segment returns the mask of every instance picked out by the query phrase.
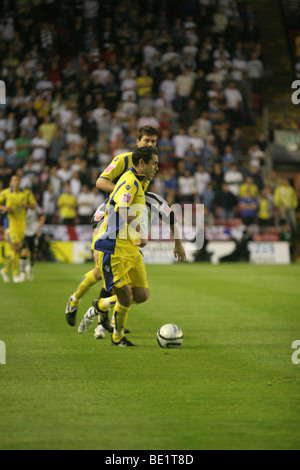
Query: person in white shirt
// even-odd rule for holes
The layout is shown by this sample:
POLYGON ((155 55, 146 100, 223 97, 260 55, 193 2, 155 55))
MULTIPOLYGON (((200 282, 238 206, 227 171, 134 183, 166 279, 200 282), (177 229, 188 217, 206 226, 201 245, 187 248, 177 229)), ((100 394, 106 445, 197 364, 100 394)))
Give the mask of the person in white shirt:
POLYGON ((166 52, 161 55, 161 60, 162 64, 168 64, 175 58, 179 58, 179 54, 176 52, 175 51, 174 46, 171 44, 170 43, 167 47, 166 52))
POLYGON ((74 171, 72 176, 70 180, 70 186, 72 194, 77 198, 78 198, 79 194, 80 194, 82 185, 81 182, 80 178, 80 174, 78 171, 74 171))
POLYGON ((233 126, 236 126, 242 117, 242 110, 243 98, 241 93, 236 87, 235 82, 231 81, 224 90, 225 103, 229 112, 229 118, 233 126))
POLYGON ((190 139, 187 133, 186 132, 185 128, 181 127, 175 135, 173 135, 172 139, 172 143, 174 147, 174 153, 176 158, 179 159, 183 159, 186 152, 189 146, 190 139))
POLYGON ((182 73, 176 77, 176 107, 177 107, 176 111, 180 112, 184 112, 187 108, 187 104, 192 93, 194 84, 194 76, 187 68, 183 68, 182 73))
POLYGON ((81 190, 77 198, 77 203, 79 219, 80 224, 90 224, 92 216, 93 217, 96 198, 96 196, 93 192, 89 190, 88 186, 84 184, 83 186, 82 184, 81 190))
POLYGON ((41 160, 45 161, 47 156, 48 141, 41 136, 41 133, 38 129, 36 136, 31 140, 32 154, 35 161, 41 161, 41 160))
POLYGON ((214 66, 212 69, 212 71, 208 73, 205 77, 206 81, 209 82, 215 82, 222 86, 224 80, 224 76, 223 75, 218 68, 219 67, 214 66))
POLYGON ((106 114, 110 114, 109 110, 105 108, 104 103, 103 101, 99 101, 96 108, 92 110, 92 116, 96 123, 99 124, 103 118, 104 115, 106 114))
POLYGON ((104 86, 106 84, 111 73, 106 67, 106 66, 105 62, 101 61, 102 62, 99 62, 97 69, 94 70, 91 75, 92 81, 95 77, 99 78, 99 82, 104 86))
POLYGON ((73 174, 71 168, 70 169, 71 164, 72 163, 66 160, 63 160, 61 164, 61 167, 56 171, 56 175, 60 180, 63 185, 65 182, 69 182, 72 177, 73 174))
POLYGON ((204 140, 200 137, 199 136, 199 132, 197 127, 196 129, 193 125, 191 129, 190 128, 189 145, 193 146, 196 152, 196 153, 200 153, 204 146, 204 140))
POLYGON ((195 173, 195 178, 197 197, 201 198, 203 192, 211 181, 211 177, 209 173, 210 172, 205 171, 202 164, 198 164, 197 169, 195 173))
POLYGON ((43 193, 42 200, 42 205, 46 219, 46 224, 51 224, 55 214, 56 208, 56 199, 57 199, 53 190, 53 185, 49 182, 47 188, 43 193))
POLYGON ((243 182, 243 177, 242 173, 238 170, 237 166, 235 163, 231 165, 229 170, 224 174, 224 181, 228 184, 228 188, 230 192, 237 196, 239 195, 239 190, 240 186, 243 182))
POLYGON ((235 83, 232 81, 230 81, 227 86, 224 90, 224 95, 226 103, 226 104, 230 109, 237 110, 239 109, 242 103, 243 99, 241 93, 236 87, 235 83))
POLYGON ((179 199, 181 203, 194 203, 196 194, 196 186, 195 177, 196 176, 192 175, 191 170, 185 169, 183 175, 178 177, 178 183, 179 199))
POLYGON ((238 58, 236 58, 232 60, 232 62, 231 79, 235 81, 240 81, 242 80, 244 75, 247 71, 247 60, 246 62, 245 57, 243 54, 238 58))
POLYGON ((187 43, 182 49, 182 55, 184 59, 189 53, 191 55, 193 59, 195 59, 199 51, 198 47, 194 45, 194 43, 192 39, 190 38, 187 39, 187 43))
POLYGON ((73 144, 81 144, 83 139, 81 135, 79 134, 79 130, 76 126, 72 126, 70 130, 66 135, 66 142, 68 145, 73 144))
POLYGON ((4 112, 0 112, 0 142, 4 142, 6 138, 7 132, 7 120, 4 115, 4 112))
POLYGON ((172 103, 175 100, 176 96, 176 82, 174 78, 173 72, 169 72, 164 80, 160 83, 159 87, 159 91, 163 93, 164 98, 166 99, 168 103, 172 103))
POLYGON ((158 51, 155 46, 154 44, 154 40, 152 39, 148 41, 148 42, 143 48, 142 50, 144 59, 147 64, 150 65, 153 57, 158 53, 158 51))
POLYGON ((137 98, 136 93, 136 81, 133 77, 131 71, 127 71, 127 73, 126 77, 122 80, 120 85, 121 95, 121 100, 124 101, 128 101, 128 97, 131 96, 134 102, 137 98))
POLYGON ((198 128, 199 127, 200 132, 200 136, 204 139, 210 134, 212 133, 212 124, 210 120, 208 119, 208 115, 207 111, 203 111, 201 114, 201 117, 198 119, 197 123, 198 128))

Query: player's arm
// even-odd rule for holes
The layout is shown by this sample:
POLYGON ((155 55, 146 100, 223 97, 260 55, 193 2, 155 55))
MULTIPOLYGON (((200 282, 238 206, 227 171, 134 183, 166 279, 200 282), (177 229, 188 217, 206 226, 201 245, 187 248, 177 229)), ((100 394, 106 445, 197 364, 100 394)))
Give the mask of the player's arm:
POLYGON ((180 236, 179 227, 177 221, 173 224, 175 225, 170 225, 174 240, 175 245, 173 251, 174 255, 178 262, 182 262, 186 260, 186 254, 180 236))
POLYGON ((100 190, 106 193, 112 193, 115 187, 115 184, 111 181, 108 179, 101 176, 97 179, 96 183, 96 187, 100 190))
POLYGON ((38 214, 39 218, 37 231, 36 233, 39 238, 42 234, 42 228, 44 225, 46 221, 46 216, 43 209, 39 207, 38 208, 38 214))
POLYGON ((11 212, 12 210, 12 208, 6 205, 6 199, 4 191, 3 193, 0 193, 0 211, 6 213, 11 212))
POLYGON ((26 198, 26 202, 22 203, 21 206, 26 209, 35 209, 37 205, 37 202, 31 190, 29 190, 26 198))
POLYGON ((178 262, 182 262, 186 260, 186 254, 182 242, 179 228, 175 213, 174 212, 169 205, 166 200, 162 198, 155 195, 157 202, 154 206, 157 210, 158 215, 161 220, 169 224, 171 229, 174 241, 174 247, 173 251, 174 255, 178 262))
POLYGON ((123 173, 125 168, 125 164, 124 159, 119 157, 115 157, 112 161, 100 175, 96 182, 96 187, 100 190, 106 193, 110 193, 114 191, 115 185, 114 181, 120 177, 123 173))
POLYGON ((11 212, 12 210, 12 208, 8 206, 4 205, 0 205, 0 211, 3 212, 11 212))

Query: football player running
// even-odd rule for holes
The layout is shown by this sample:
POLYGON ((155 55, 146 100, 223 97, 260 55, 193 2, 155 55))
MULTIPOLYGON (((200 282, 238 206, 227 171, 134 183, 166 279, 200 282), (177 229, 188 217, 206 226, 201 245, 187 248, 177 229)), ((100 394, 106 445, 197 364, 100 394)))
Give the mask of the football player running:
MULTIPOLYGON (((101 274, 98 262, 98 253, 94 251, 94 257, 95 265, 93 269, 85 274, 75 292, 69 297, 65 313, 66 319, 70 326, 76 326, 76 317, 79 304, 83 297, 93 285, 101 279, 101 274)), ((97 188, 109 194, 114 190, 115 186, 119 179, 132 165, 132 152, 122 154, 115 157, 105 170, 101 174, 96 183, 97 188)), ((104 338, 106 330, 112 330, 108 315, 109 309, 116 303, 116 296, 102 288, 100 294, 100 298, 95 301, 99 314, 99 324, 95 331, 95 339, 104 338)), ((152 193, 147 193, 147 189, 151 181, 142 181, 143 188, 146 192, 146 202, 148 206, 154 202, 153 207, 154 211, 159 207, 158 212, 161 218, 168 213, 173 233, 176 228, 176 222, 174 218, 174 214, 169 207, 166 201, 159 196, 152 193)), ((157 142, 158 130, 151 126, 144 126, 139 129, 137 141, 137 148, 150 146, 155 147, 157 142)), ((101 225, 101 221, 105 214, 106 200, 96 211, 92 220, 93 230, 93 238, 97 232, 97 226, 101 225)), ((174 255, 180 263, 187 258, 180 238, 177 235, 174 239, 174 255)), ((79 327, 79 332, 83 333, 90 327, 91 321, 84 322, 88 319, 88 313, 94 313, 93 306, 85 315, 79 327)))

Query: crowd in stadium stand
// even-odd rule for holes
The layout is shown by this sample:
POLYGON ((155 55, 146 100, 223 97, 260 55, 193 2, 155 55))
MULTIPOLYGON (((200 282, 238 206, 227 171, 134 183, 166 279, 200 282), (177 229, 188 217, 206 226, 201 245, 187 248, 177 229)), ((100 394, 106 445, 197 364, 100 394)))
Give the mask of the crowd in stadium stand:
POLYGON ((140 126, 150 124, 159 130, 158 146, 161 170, 152 187, 170 202, 201 202, 205 204, 207 224, 216 218, 229 219, 239 217, 247 224, 257 221, 262 225, 287 223, 294 228, 294 196, 292 192, 286 210, 281 209, 274 218, 274 207, 283 207, 281 186, 290 182, 280 182, 276 174, 263 172, 268 141, 262 132, 248 149, 244 147, 243 125, 255 125, 255 113, 260 111, 260 101, 264 76, 264 56, 260 41, 260 29, 253 9, 245 2, 230 0, 151 1, 147 2, 79 0, 59 2, 54 0, 16 1, 12 12, 11 2, 3 0, 1 4, 0 41, 0 77, 6 85, 6 105, 0 105, 0 189, 7 187, 11 175, 16 172, 21 176, 23 186, 31 187, 47 216, 47 223, 61 223, 58 200, 62 193, 71 193, 75 202, 74 223, 87 223, 98 204, 104 200, 104 195, 95 188, 95 180, 115 155, 131 150, 136 146, 137 131, 140 126), (241 164, 244 154, 250 160, 246 166, 241 164))

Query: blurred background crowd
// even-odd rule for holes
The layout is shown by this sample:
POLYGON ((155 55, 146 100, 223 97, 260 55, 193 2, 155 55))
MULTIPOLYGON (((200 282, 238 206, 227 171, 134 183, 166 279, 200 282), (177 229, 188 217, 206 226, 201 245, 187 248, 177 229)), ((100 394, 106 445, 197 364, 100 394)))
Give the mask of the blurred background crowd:
POLYGON ((150 124, 159 130, 158 142, 160 171, 151 188, 167 199, 168 203, 200 202, 205 204, 206 223, 210 224, 219 219, 228 220, 240 218, 246 226, 255 222, 262 226, 288 224, 292 231, 296 230, 295 210, 297 206, 297 196, 288 178, 283 179, 267 166, 268 137, 261 131, 250 145, 246 145, 243 127, 255 125, 255 115, 261 112, 262 87, 267 79, 263 50, 260 43, 261 31, 252 7, 244 1, 226 0, 172 0, 143 2, 131 0, 68 0, 61 2, 54 0, 18 0, 14 2, 2 0, 0 28, 0 77, 6 85, 6 105, 0 105, 0 190, 8 186, 11 175, 16 172, 21 176, 22 186, 31 188, 46 213, 46 224, 64 223, 65 215, 59 211, 59 199, 62 194, 69 194, 68 223, 88 224, 95 209, 106 197, 95 188, 96 179, 115 155, 130 151, 135 147, 138 127, 150 124))

